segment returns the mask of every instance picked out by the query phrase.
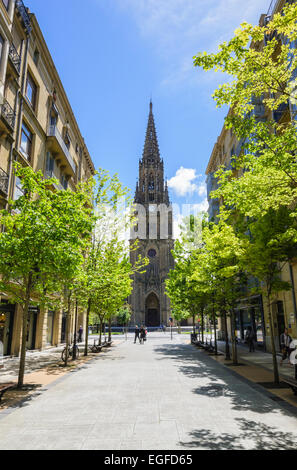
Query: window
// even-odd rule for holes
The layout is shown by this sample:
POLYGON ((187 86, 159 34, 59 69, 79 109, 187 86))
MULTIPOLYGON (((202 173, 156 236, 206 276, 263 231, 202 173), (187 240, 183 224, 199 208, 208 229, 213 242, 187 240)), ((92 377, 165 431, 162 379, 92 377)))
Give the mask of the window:
POLYGON ((50 176, 50 177, 54 176, 54 164, 55 162, 53 157, 51 153, 49 152, 47 152, 46 167, 46 176, 50 176))
POLYGON ((62 173, 60 181, 62 186, 66 191, 68 187, 68 182, 65 175, 63 174, 62 173))
POLYGON ((65 132, 64 142, 68 150, 70 149, 71 141, 68 131, 65 132))
POLYGON ((57 122, 57 118, 56 115, 51 115, 50 118, 50 126, 55 127, 56 127, 57 122))
POLYGON ((38 50, 36 48, 33 56, 33 60, 36 66, 38 66, 39 59, 40 55, 38 50))
POLYGON ((20 197, 24 195, 24 192, 20 178, 16 177, 15 189, 14 196, 14 200, 18 200, 20 197))
POLYGON ((30 74, 28 72, 26 91, 26 97, 30 103, 33 109, 35 109, 37 92, 37 87, 30 74))
POLYGON ((33 135, 24 123, 22 124, 21 143, 20 150, 27 160, 30 160, 32 148, 33 135))
POLYGON ((151 258, 155 258, 157 254, 156 250, 154 249, 150 249, 148 252, 148 256, 151 258))
POLYGON ((9 0, 2 0, 2 2, 4 5, 7 11, 8 11, 9 7, 9 0))

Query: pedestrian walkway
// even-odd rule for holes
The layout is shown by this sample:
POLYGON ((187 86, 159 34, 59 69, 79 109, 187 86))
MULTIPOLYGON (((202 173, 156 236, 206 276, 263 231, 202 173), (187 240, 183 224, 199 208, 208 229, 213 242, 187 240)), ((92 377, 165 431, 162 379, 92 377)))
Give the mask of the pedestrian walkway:
POLYGON ((200 350, 189 344, 189 339, 175 334, 172 341, 169 336, 160 333, 148 337, 148 341, 145 345, 133 344, 133 336, 83 365, 80 369, 65 375, 49 386, 46 391, 26 402, 26 406, 17 406, 0 413, 0 449, 73 449, 124 450, 143 449, 147 450, 242 449, 297 449, 297 414, 290 408, 271 399, 268 394, 235 374, 200 350))
MULTIPOLYGON (((237 345, 238 357, 239 361, 246 362, 273 372, 273 366, 272 357, 271 353, 264 352, 259 350, 250 353, 247 347, 240 345, 237 345)), ((286 361, 280 366, 281 355, 278 355, 277 357, 279 368, 279 372, 281 376, 291 378, 295 378, 295 368, 286 361)), ((222 341, 218 341, 218 349, 225 353, 225 348, 226 344, 222 341)), ((229 344, 230 350, 230 354, 232 354, 232 343, 229 344)))
MULTIPOLYGON (((41 351, 27 351, 26 356, 26 366, 25 371, 26 375, 30 375, 42 369, 48 369, 52 370, 53 367, 58 366, 61 362, 61 355, 65 345, 62 345, 58 347, 50 347, 41 351)), ((3 362, 3 367, 0 371, 0 384, 8 383, 17 381, 20 361, 19 357, 4 357, 3 362)), ((94 340, 98 341, 98 336, 93 335, 89 337, 89 345, 93 345, 94 340)), ((81 356, 84 350, 84 343, 78 344, 80 351, 81 356)), ((117 341, 120 336, 116 336, 114 341, 117 341)))

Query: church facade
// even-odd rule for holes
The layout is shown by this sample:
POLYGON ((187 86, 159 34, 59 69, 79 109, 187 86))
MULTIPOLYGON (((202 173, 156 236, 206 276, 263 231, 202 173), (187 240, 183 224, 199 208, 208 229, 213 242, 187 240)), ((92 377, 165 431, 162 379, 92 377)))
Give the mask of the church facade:
POLYGON ((167 325, 171 316, 170 303, 169 299, 165 293, 165 282, 169 272, 174 266, 172 251, 174 247, 173 230, 173 219, 172 208, 169 197, 167 182, 164 181, 164 163, 160 155, 153 113, 153 107, 151 102, 143 155, 139 163, 139 176, 134 200, 136 215, 136 223, 131 232, 130 242, 131 248, 137 239, 137 249, 131 249, 130 257, 131 263, 134 265, 139 256, 149 258, 149 264, 143 274, 135 273, 133 281, 133 291, 129 300, 132 310, 131 321, 135 324, 151 327, 157 327, 161 325, 167 325))

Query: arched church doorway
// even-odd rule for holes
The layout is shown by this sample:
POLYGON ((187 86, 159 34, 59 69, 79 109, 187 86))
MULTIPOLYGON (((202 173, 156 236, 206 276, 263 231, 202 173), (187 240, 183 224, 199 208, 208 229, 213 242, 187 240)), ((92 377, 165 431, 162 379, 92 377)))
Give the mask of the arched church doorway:
POLYGON ((145 318, 145 322, 147 327, 156 327, 160 326, 160 305, 158 297, 153 293, 152 293, 147 297, 146 301, 145 310, 146 313, 145 318))

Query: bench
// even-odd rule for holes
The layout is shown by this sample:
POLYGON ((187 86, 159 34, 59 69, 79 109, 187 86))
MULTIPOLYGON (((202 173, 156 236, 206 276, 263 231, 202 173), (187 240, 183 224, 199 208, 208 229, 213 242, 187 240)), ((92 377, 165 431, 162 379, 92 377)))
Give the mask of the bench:
POLYGON ((94 345, 90 347, 90 351, 93 353, 98 353, 102 351, 102 347, 103 347, 102 345, 100 346, 96 344, 94 344, 94 345))
POLYGON ((282 375, 281 381, 285 383, 291 387, 295 395, 297 396, 297 380, 293 378, 283 377, 282 375))
POLYGON ((12 383, 7 383, 9 384, 0 384, 0 404, 3 397, 4 393, 6 393, 6 392, 15 388, 16 384, 12 383))
POLYGON ((214 352, 215 350, 215 349, 212 344, 206 344, 205 346, 204 344, 204 349, 209 352, 214 352))

